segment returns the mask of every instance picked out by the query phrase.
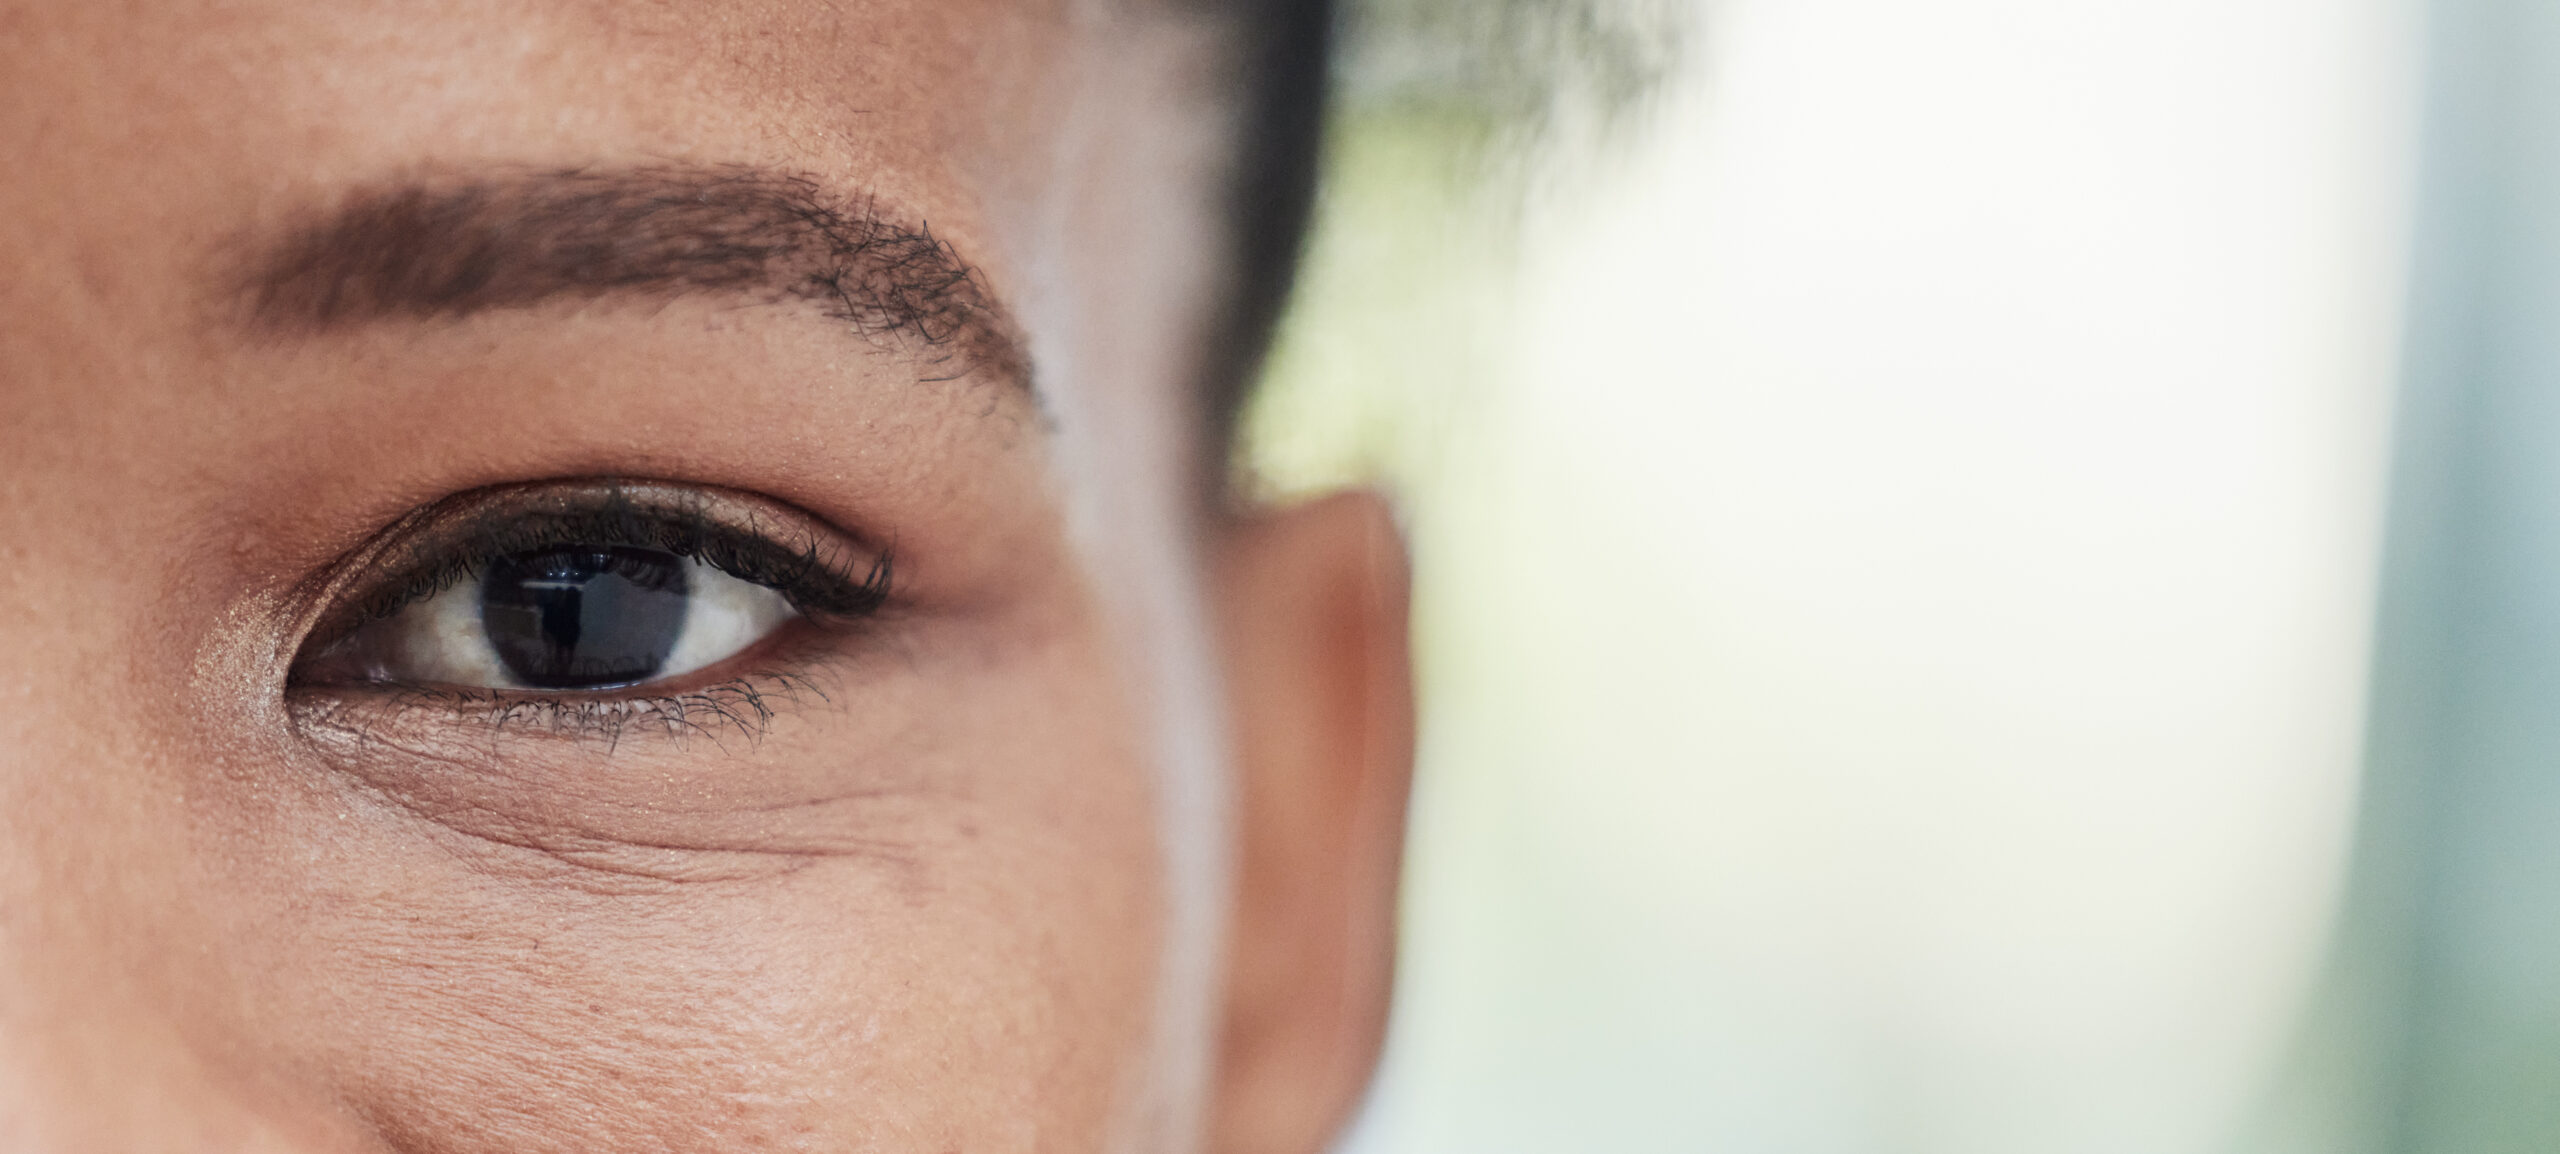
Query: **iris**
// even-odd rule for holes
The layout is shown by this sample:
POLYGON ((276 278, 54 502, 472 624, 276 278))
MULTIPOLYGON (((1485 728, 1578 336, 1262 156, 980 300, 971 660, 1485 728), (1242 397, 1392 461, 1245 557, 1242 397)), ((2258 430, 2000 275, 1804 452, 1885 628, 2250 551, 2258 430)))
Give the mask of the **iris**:
POLYGON ((481 584, 481 615, 487 639, 509 673, 526 686, 547 689, 596 689, 650 680, 664 667, 683 633, 690 599, 684 560, 663 551, 632 547, 574 547, 513 554, 492 559, 481 584))

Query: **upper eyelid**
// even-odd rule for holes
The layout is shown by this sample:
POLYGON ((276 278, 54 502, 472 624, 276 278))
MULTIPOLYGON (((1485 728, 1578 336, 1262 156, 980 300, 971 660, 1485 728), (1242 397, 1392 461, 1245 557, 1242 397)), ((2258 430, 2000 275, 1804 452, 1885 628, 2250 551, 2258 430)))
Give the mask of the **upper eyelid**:
POLYGON ((891 555, 816 517, 769 498, 674 482, 603 480, 520 484, 464 492, 411 512, 373 537, 367 546, 339 562, 299 649, 328 644, 451 586, 491 558, 510 552, 581 542, 664 547, 727 570, 751 554, 798 559, 802 581, 838 587, 814 609, 823 614, 855 617, 877 609, 888 595, 891 555), (633 530, 666 530, 653 540, 633 530))

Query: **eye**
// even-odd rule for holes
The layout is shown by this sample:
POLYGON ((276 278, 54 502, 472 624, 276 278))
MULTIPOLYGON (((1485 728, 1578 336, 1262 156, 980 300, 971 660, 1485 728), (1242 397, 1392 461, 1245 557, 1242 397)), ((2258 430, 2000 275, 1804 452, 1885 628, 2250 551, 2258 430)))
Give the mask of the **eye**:
POLYGON ((538 494, 439 517, 433 509, 418 515, 426 529, 391 551, 411 558, 390 580, 333 615, 343 621, 297 659, 292 680, 302 685, 394 684, 496 690, 567 692, 616 690, 675 679, 728 661, 804 617, 839 620, 868 614, 886 594, 886 556, 857 579, 816 543, 776 540, 780 517, 759 512, 730 519, 715 516, 697 494, 669 509, 637 507, 629 490, 617 487, 594 494, 538 494))
POLYGON ((780 592, 736 578, 700 561, 657 550, 624 546, 574 546, 498 556, 447 589, 355 632, 330 650, 331 664, 354 667, 364 680, 512 689, 593 690, 633 686, 695 672, 737 655, 798 615, 780 592))

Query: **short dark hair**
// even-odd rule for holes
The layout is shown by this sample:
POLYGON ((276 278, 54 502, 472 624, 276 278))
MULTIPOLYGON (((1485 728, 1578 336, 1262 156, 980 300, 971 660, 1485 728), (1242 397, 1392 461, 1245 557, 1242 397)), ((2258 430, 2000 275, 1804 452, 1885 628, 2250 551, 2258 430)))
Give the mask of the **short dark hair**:
POLYGON ((1240 416, 1259 375, 1290 292, 1311 217, 1325 125, 1335 24, 1334 0, 1225 0, 1235 37, 1233 59, 1241 89, 1237 149, 1226 196, 1234 280, 1211 330, 1203 366, 1203 442, 1215 483, 1221 483, 1240 416))

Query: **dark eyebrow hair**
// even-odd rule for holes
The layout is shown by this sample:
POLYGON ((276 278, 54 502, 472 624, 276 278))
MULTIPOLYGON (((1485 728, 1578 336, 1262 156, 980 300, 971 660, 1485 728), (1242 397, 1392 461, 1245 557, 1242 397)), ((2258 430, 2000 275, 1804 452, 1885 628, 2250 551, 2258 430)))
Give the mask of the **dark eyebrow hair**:
POLYGON ((874 342, 914 341, 952 369, 945 380, 981 370, 1029 387, 1029 366, 1020 332, 971 267, 923 224, 909 225, 882 215, 874 198, 833 198, 814 177, 755 168, 664 165, 614 169, 572 169, 418 180, 357 190, 333 207, 254 247, 244 282, 257 324, 273 332, 307 332, 384 319, 450 317, 552 301, 629 294, 739 293, 812 303, 874 342))

